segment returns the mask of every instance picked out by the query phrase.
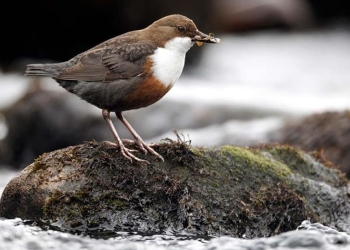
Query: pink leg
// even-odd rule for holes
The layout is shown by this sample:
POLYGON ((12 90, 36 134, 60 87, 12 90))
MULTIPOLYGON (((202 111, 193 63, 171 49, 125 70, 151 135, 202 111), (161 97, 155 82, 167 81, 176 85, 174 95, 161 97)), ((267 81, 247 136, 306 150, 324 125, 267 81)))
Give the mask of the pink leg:
POLYGON ((134 143, 138 145, 141 150, 142 150, 146 155, 147 151, 156 156, 164 162, 164 158, 150 147, 150 146, 146 144, 133 128, 131 126, 123 116, 121 112, 116 112, 116 114, 117 118, 121 121, 130 132, 133 136, 135 140, 134 143))
POLYGON ((131 153, 133 151, 128 149, 124 146, 124 145, 117 132, 110 118, 110 113, 107 109, 103 109, 102 112, 102 114, 110 129, 116 141, 117 145, 120 149, 121 152, 124 157, 128 159, 132 162, 132 159, 136 160, 135 161, 147 163, 149 164, 149 162, 138 158, 131 153))

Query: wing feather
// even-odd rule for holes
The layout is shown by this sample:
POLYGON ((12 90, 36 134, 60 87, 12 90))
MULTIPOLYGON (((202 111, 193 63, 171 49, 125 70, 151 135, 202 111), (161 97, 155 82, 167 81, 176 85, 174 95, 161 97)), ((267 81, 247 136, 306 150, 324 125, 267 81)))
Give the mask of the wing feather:
POLYGON ((157 47, 151 44, 135 43, 125 43, 117 45, 108 45, 104 47, 100 47, 94 48, 71 59, 68 63, 68 67, 61 71, 55 78, 65 80, 96 81, 107 82, 123 79, 127 79, 133 77, 142 73, 144 64, 147 56, 153 53, 156 48, 157 47))

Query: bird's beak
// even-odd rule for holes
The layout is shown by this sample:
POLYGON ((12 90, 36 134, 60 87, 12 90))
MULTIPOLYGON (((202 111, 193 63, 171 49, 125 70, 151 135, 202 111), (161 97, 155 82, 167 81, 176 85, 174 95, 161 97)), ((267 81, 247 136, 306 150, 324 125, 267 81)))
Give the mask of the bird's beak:
POLYGON ((207 43, 220 43, 221 40, 219 38, 215 38, 214 35, 215 34, 209 33, 209 35, 208 35, 197 30, 196 33, 196 34, 192 39, 192 41, 196 42, 198 46, 201 46, 204 42, 207 43))

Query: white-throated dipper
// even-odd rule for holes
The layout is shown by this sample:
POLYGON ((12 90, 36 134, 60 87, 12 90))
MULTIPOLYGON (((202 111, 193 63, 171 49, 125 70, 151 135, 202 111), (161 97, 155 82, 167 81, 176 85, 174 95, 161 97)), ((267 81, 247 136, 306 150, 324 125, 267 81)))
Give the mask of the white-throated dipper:
POLYGON ((207 35, 199 31, 192 20, 182 15, 175 14, 164 17, 156 21, 145 29, 128 32, 108 40, 64 62, 47 64, 29 64, 25 73, 28 76, 36 76, 51 77, 59 83, 63 88, 102 110, 102 114, 110 129, 123 156, 131 161, 149 162, 138 158, 132 154, 132 150, 126 148, 123 142, 130 142, 130 140, 121 140, 110 118, 110 112, 115 112, 117 117, 126 127, 134 138, 133 142, 145 153, 149 152, 164 161, 163 157, 146 144, 122 115, 124 111, 146 107, 160 100, 171 88, 181 75, 184 65, 186 52, 196 43, 200 46, 203 42, 212 43, 217 43, 221 41, 211 34, 207 35))

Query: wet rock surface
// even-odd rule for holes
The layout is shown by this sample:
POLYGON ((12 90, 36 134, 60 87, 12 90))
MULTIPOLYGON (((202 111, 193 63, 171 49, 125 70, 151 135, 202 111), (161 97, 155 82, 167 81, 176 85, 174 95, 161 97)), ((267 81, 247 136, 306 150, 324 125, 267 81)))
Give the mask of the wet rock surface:
POLYGON ((317 151, 337 166, 350 177, 350 117, 350 110, 346 110, 342 112, 327 112, 314 114, 293 122, 290 122, 272 136, 272 140, 280 143, 293 145, 293 146, 306 151, 317 151))
POLYGON ((193 233, 197 235, 225 235, 250 238, 275 235, 295 229, 303 220, 308 219, 336 227, 340 230, 350 232, 348 215, 350 210, 346 177, 338 170, 324 165, 321 160, 287 146, 279 145, 266 145, 250 148, 227 146, 212 148, 191 148, 188 142, 178 135, 178 141, 166 140, 154 148, 165 157, 165 163, 156 161, 149 155, 137 155, 150 161, 151 165, 132 164, 120 156, 116 148, 112 148, 105 143, 91 142, 43 154, 8 184, 2 195, 0 203, 0 217, 11 218, 18 217, 43 222, 60 230, 66 230, 70 232, 131 231, 162 233, 168 231, 193 233))

